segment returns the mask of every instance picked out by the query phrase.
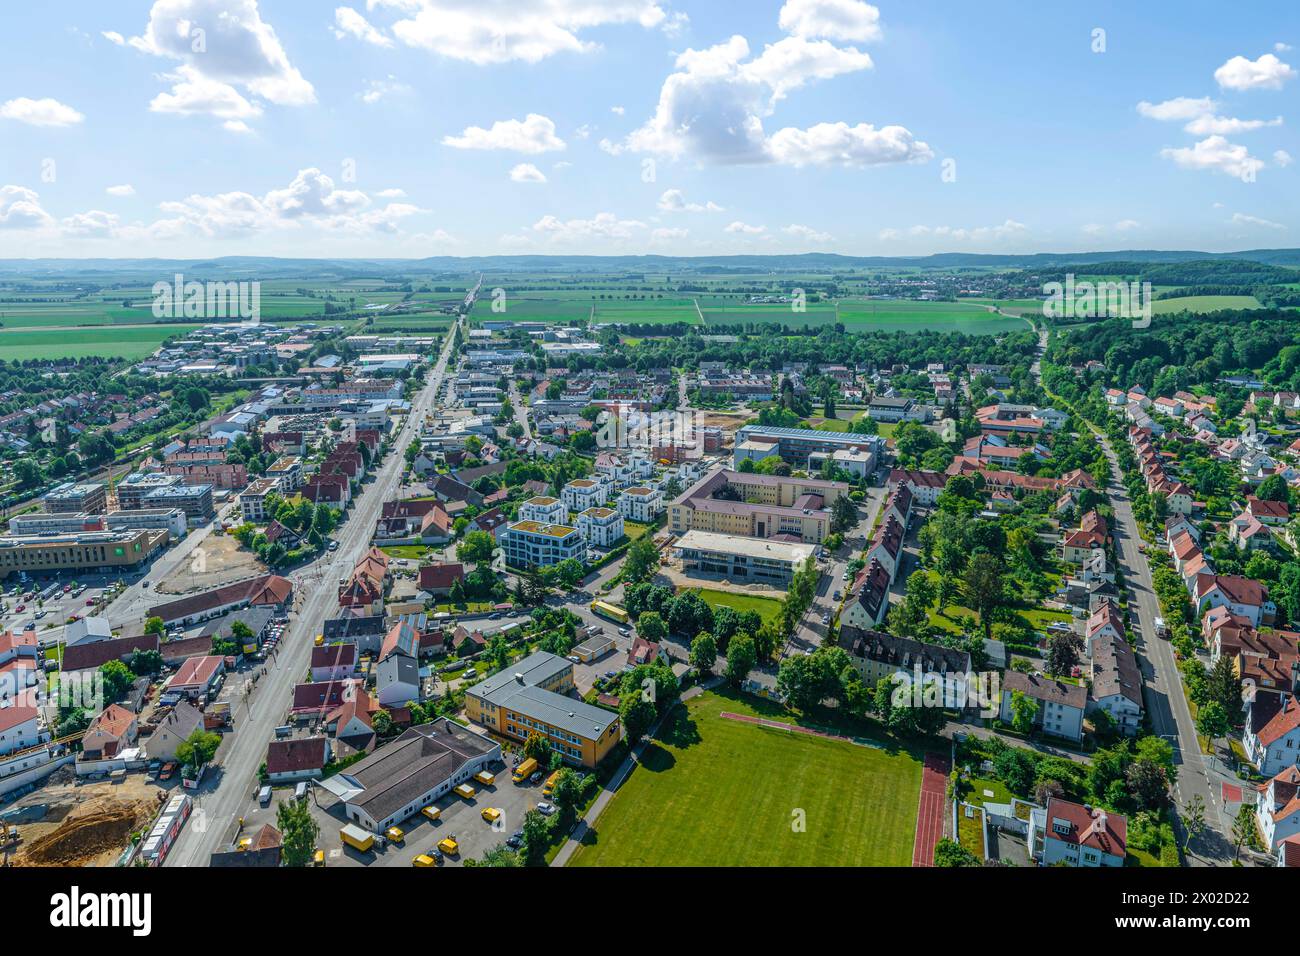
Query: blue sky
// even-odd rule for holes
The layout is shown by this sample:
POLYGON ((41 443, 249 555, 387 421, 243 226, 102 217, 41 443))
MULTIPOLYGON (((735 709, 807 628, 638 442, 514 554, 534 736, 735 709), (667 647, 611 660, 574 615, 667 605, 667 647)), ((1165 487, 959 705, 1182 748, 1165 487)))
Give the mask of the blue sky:
POLYGON ((291 0, 120 0, 114 3, 66 1, 7 8, 0 52, 0 256, 413 256, 511 253, 680 254, 829 251, 865 255, 1145 248, 1238 249, 1300 245, 1299 155, 1300 7, 1282 0, 1227 7, 1212 2, 1050 3, 817 0, 694 2, 690 0, 356 0, 347 6, 291 0))

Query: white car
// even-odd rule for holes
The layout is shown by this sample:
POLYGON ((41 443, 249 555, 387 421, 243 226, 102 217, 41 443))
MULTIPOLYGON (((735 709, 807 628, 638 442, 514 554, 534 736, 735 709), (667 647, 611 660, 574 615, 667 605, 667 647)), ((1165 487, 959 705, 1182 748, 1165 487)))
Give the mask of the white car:
POLYGON ((550 816, 557 812, 557 808, 551 803, 543 801, 536 804, 536 809, 545 816, 550 816))

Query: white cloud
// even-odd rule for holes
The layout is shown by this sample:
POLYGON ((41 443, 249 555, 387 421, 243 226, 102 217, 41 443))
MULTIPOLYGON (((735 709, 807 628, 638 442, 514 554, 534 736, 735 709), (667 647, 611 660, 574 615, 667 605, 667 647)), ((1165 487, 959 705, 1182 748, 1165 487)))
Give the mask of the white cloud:
POLYGON ((547 182, 546 176, 534 165, 530 163, 519 163, 510 170, 510 179, 515 182, 524 183, 543 183, 547 182))
POLYGON ((854 0, 787 0, 780 10, 778 21, 780 27, 787 32, 799 36, 855 41, 872 41, 880 39, 879 10, 872 5, 854 0))
MULTIPOLYGON (((1137 221, 1132 219, 1124 219, 1114 223, 1112 227, 1115 232, 1122 233, 1127 233, 1139 228, 1141 224, 1137 221)), ((1096 223, 1088 223, 1081 227, 1082 232, 1091 236, 1099 236, 1105 234, 1108 230, 1105 225, 1096 223)))
POLYGON ((133 185, 129 184, 121 184, 107 187, 105 191, 107 195, 122 198, 135 196, 136 191, 133 185))
POLYGON ((423 210, 409 203, 391 203, 374 208, 371 198, 363 191, 337 188, 332 178, 313 167, 299 171, 287 187, 270 191, 261 196, 239 191, 213 195, 192 194, 184 199, 162 203, 159 207, 167 217, 150 225, 147 232, 154 237, 193 234, 217 238, 246 236, 270 230, 315 226, 334 231, 394 233, 400 221, 423 210))
POLYGON ((1162 121, 1183 121, 1192 120, 1214 111, 1217 106, 1216 102, 1208 97, 1195 98, 1185 97, 1178 97, 1154 104, 1147 101, 1138 102, 1137 109, 1140 115, 1162 121))
POLYGON ((1285 230, 1289 227, 1281 223, 1262 218, 1240 213, 1234 213, 1230 220, 1231 224, 1238 225, 1255 226, 1275 230, 1285 230))
POLYGON ((796 166, 839 164, 849 166, 868 166, 885 164, 925 162, 933 158, 933 152, 926 143, 916 140, 911 132, 902 126, 888 126, 878 130, 869 124, 861 123, 852 127, 843 122, 818 124, 807 129, 785 128, 773 134, 769 142, 769 151, 776 161, 796 166))
POLYGON ((248 101, 251 96, 281 106, 301 106, 316 103, 315 89, 292 64, 273 27, 262 19, 256 0, 155 0, 144 32, 128 41, 133 48, 144 53, 180 62, 178 68, 161 76, 174 85, 170 93, 159 94, 150 104, 151 111, 186 115, 205 114, 224 120, 247 120, 261 115, 261 104, 248 101))
POLYGON ((400 188, 389 188, 375 192, 375 196, 379 198, 403 198, 407 195, 406 191, 400 188))
POLYGON ((1214 135, 1201 140, 1191 147, 1167 148, 1161 150, 1160 156, 1171 160, 1182 168, 1202 170, 1213 170, 1237 177, 1251 176, 1264 165, 1262 161, 1250 155, 1245 146, 1231 143, 1222 136, 1214 135))
POLYGON ((401 43, 451 58, 482 65, 519 61, 534 63, 560 53, 588 53, 599 45, 580 36, 586 31, 607 25, 636 24, 644 28, 679 29, 685 19, 669 15, 656 0, 368 0, 367 6, 372 14, 378 9, 391 9, 399 17, 389 29, 401 43))
POLYGON ((725 211, 723 207, 710 200, 702 203, 687 202, 682 189, 666 189, 657 202, 657 207, 664 212, 689 212, 693 213, 708 212, 720 212, 725 211))
POLYGON ((388 48, 394 47, 394 41, 370 24, 362 14, 350 7, 343 6, 335 9, 335 36, 340 39, 350 36, 372 45, 388 48))
POLYGON ((165 74, 165 78, 173 82, 172 91, 160 93, 149 103, 152 112, 186 115, 208 115, 225 120, 247 120, 262 116, 262 106, 245 98, 234 86, 207 77, 189 65, 182 65, 173 73, 165 74))
POLYGON ((833 238, 829 233, 823 232, 802 224, 790 224, 781 228, 783 232, 803 242, 819 244, 830 242, 833 238))
POLYGON ((253 129, 248 124, 241 120, 233 119, 225 121, 222 125, 224 129, 230 132, 242 135, 253 133, 253 129))
POLYGON ((1274 48, 1275 52, 1280 53, 1291 51, 1292 46, 1284 42, 1279 41, 1274 44, 1274 48))
POLYGON ((748 224, 742 221, 734 221, 724 228, 725 233, 752 236, 762 235, 767 231, 765 226, 748 224))
POLYGON ((40 206, 38 193, 24 187, 13 185, 0 186, 0 230, 9 229, 28 229, 45 227, 53 224, 53 218, 40 206))
POLYGON ((628 150, 678 156, 688 154, 703 161, 721 164, 760 163, 869 165, 890 162, 922 162, 934 157, 929 147, 900 125, 877 130, 868 124, 822 123, 808 129, 786 128, 768 137, 763 124, 778 102, 791 91, 813 81, 871 68, 871 57, 853 48, 840 48, 827 41, 790 36, 765 47, 761 54, 751 58, 749 42, 736 34, 724 42, 700 50, 688 49, 675 59, 676 70, 664 80, 654 115, 621 143, 601 147, 612 153, 628 150))
POLYGON ((653 230, 650 237, 652 242, 667 242, 686 238, 689 234, 689 229, 677 227, 661 227, 653 230))
POLYGON ((615 115, 622 116, 625 114, 625 107, 620 105, 615 105, 610 108, 611 113, 615 115))
MULTIPOLYGON (((904 231, 892 228, 881 230, 878 237, 883 240, 898 240, 906 238, 921 238, 932 237, 957 241, 985 242, 1023 236, 1027 231, 1027 225, 1009 218, 999 225, 968 228, 964 227, 915 225, 904 231)), ((1099 231, 1102 227, 1095 224, 1089 224, 1092 229, 1085 227, 1085 231, 1099 231)))
POLYGON ((537 154, 549 151, 566 149, 566 144, 556 135, 554 122, 543 115, 529 113, 523 121, 513 119, 495 122, 489 130, 474 126, 466 128, 460 136, 445 136, 442 143, 459 149, 510 150, 528 154, 537 154))
POLYGON ((871 69, 874 63, 869 55, 852 47, 838 47, 826 40, 811 40, 801 37, 787 37, 773 44, 765 45, 762 54, 740 68, 741 73, 755 78, 771 87, 774 99, 783 98, 789 91, 799 88, 809 81, 829 79, 840 75, 871 69))
POLYGON ((1214 77, 1221 88, 1239 91, 1262 89, 1280 90, 1286 80, 1292 79, 1297 75, 1297 71, 1270 52, 1252 61, 1243 56, 1233 56, 1214 72, 1214 77))
POLYGON ((61 127, 79 124, 84 120, 84 115, 75 109, 52 98, 33 99, 21 97, 9 100, 0 105, 0 118, 13 120, 30 125, 42 127, 61 127))
POLYGON ((111 238, 116 234, 120 221, 118 216, 104 211, 91 210, 86 212, 67 217, 61 220, 60 226, 64 235, 75 238, 111 238))
POLYGON ((363 102, 369 105, 376 103, 387 97, 411 92, 411 87, 390 74, 385 80, 368 80, 364 91, 359 95, 363 102))
POLYGON ((552 215, 544 216, 531 227, 532 232, 558 244, 595 240, 624 240, 632 238, 646 228, 644 223, 636 220, 621 220, 614 213, 602 212, 589 219, 576 219, 562 220, 552 215))
POLYGON ((101 35, 106 39, 115 45, 123 47, 126 43, 126 39, 121 33, 114 31, 101 31, 101 35))
POLYGON ((1217 115, 1218 103, 1207 97, 1198 98, 1179 97, 1159 103, 1140 102, 1137 107, 1139 114, 1149 118, 1164 121, 1185 121, 1184 130, 1194 136, 1229 135, 1269 127, 1282 125, 1283 120, 1280 116, 1270 120, 1247 120, 1217 115))
POLYGON ((1292 156, 1286 150, 1278 149, 1273 154, 1273 158, 1276 165, 1280 167, 1286 167, 1292 164, 1293 160, 1292 156))

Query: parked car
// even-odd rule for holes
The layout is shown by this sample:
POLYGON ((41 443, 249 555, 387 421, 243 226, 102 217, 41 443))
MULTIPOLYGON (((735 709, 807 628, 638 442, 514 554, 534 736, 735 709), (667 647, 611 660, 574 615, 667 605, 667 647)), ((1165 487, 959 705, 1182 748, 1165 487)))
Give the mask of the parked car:
POLYGON ((557 808, 554 804, 544 801, 536 803, 536 809, 545 816, 550 816, 557 812, 557 808))

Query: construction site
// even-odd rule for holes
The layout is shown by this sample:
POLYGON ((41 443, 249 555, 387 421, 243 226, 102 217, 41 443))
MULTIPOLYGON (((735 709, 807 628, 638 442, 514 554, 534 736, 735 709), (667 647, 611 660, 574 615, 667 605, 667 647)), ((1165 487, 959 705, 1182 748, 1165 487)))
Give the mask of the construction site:
POLYGON ((71 766, 53 773, 44 786, 0 812, 0 862, 11 867, 74 867, 115 865, 136 837, 146 831, 169 792, 153 784, 145 775, 128 775, 117 781, 78 783, 71 766))

